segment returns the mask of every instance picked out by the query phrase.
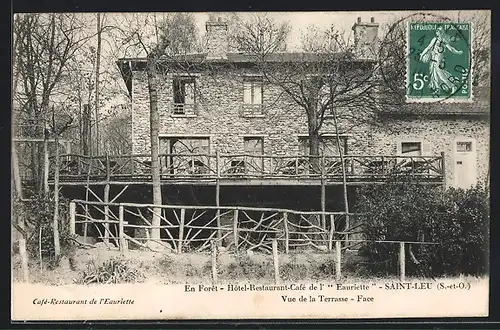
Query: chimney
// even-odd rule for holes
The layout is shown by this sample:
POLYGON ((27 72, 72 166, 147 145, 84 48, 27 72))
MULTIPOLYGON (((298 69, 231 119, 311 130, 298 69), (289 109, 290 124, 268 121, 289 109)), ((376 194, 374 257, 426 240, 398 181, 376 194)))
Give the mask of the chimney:
POLYGON ((206 22, 206 30, 207 52, 207 60, 220 59, 227 59, 228 45, 228 24, 219 17, 216 21, 212 19, 206 22))
POLYGON ((357 17, 357 22, 353 25, 352 29, 354 32, 354 37, 355 57, 362 59, 376 59, 378 42, 377 38, 378 34, 379 23, 375 23, 374 17, 371 17, 370 22, 362 22, 361 17, 357 17))

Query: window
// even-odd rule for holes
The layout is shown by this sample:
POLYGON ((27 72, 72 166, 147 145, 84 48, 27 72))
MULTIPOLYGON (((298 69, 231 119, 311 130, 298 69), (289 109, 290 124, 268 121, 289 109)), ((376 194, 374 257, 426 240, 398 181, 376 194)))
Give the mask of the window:
POLYGON ((207 173, 210 167, 208 154, 210 148, 209 137, 170 137, 160 139, 161 154, 165 153, 169 155, 162 162, 162 173, 179 174, 200 174, 207 173))
POLYGON ((466 141, 468 142, 457 142, 456 147, 456 151, 459 152, 472 152, 472 142, 470 141, 466 141))
POLYGON ((244 165, 247 173, 252 173, 256 174, 261 172, 263 168, 263 157, 251 157, 254 156, 258 156, 263 155, 264 150, 263 147, 263 137, 244 137, 244 153, 251 156, 245 158, 244 165))
POLYGON ((244 81, 244 93, 243 97, 245 105, 246 104, 261 105, 262 103, 263 88, 262 87, 263 83, 262 78, 258 77, 246 77, 244 81))
POLYGON ((195 96, 196 86, 195 79, 190 77, 176 77, 173 81, 173 88, 174 104, 173 115, 195 115, 195 96))
MULTIPOLYGON (((335 156, 339 155, 337 144, 336 137, 332 136, 326 136, 320 137, 319 150, 320 155, 322 154, 326 156, 335 156)), ((299 137, 299 150, 302 155, 308 155, 310 150, 309 141, 309 137, 299 137)), ((343 153, 347 154, 347 136, 340 136, 340 144, 343 149, 343 153)))
POLYGON ((245 154, 260 155, 264 154, 263 153, 263 138, 261 137, 245 137, 244 140, 244 146, 245 154))
POLYGON ((401 145, 401 154, 407 156, 421 156, 422 154, 422 143, 420 142, 402 142, 401 145))

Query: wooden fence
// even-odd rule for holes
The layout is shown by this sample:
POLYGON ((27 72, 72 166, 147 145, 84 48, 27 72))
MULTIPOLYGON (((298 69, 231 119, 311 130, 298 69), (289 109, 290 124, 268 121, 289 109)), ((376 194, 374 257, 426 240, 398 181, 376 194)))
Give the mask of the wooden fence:
POLYGON ((377 241, 352 238, 361 234, 360 228, 349 228, 346 217, 355 217, 357 214, 346 214, 342 212, 305 212, 281 209, 242 207, 231 207, 158 205, 126 203, 109 203, 74 200, 70 202, 70 234, 77 234, 77 224, 91 224, 97 229, 99 239, 112 242, 123 252, 127 251, 130 243, 145 248, 150 248, 147 242, 152 241, 175 253, 190 251, 197 252, 210 250, 212 259, 211 268, 212 282, 217 283, 217 256, 220 248, 229 249, 235 252, 258 250, 272 255, 276 283, 280 282, 278 253, 288 253, 301 247, 309 247, 333 253, 335 262, 335 275, 338 282, 341 278, 342 258, 342 251, 354 244, 371 242, 372 243, 396 245, 399 250, 398 272, 400 280, 404 281, 406 277, 406 257, 405 247, 409 244, 437 244, 430 242, 398 241, 381 240, 377 241), (159 240, 149 237, 149 229, 158 228, 164 233, 159 240), (152 215, 159 209, 160 226, 151 226, 152 215), (141 229, 145 232, 145 237, 133 237, 129 231, 141 229))
MULTIPOLYGON (((89 224, 93 227, 97 237, 114 244, 124 251, 130 241, 139 246, 148 247, 147 241, 154 241, 149 235, 149 229, 158 228, 161 233, 161 239, 155 239, 156 243, 178 253, 186 251, 200 252, 210 248, 210 241, 214 241, 219 246, 236 251, 242 250, 259 251, 267 253, 272 252, 272 239, 279 241, 279 249, 286 253, 292 250, 307 248, 322 250, 333 250, 334 240, 344 240, 351 235, 360 234, 359 228, 348 230, 349 219, 357 215, 340 212, 309 212, 270 208, 197 206, 158 205, 127 203, 110 203, 76 200, 70 203, 71 232, 76 233, 77 224, 84 228, 89 224), (153 226, 152 221, 154 213, 160 220, 159 226, 153 226)), ((83 236, 88 235, 84 229, 83 236)))

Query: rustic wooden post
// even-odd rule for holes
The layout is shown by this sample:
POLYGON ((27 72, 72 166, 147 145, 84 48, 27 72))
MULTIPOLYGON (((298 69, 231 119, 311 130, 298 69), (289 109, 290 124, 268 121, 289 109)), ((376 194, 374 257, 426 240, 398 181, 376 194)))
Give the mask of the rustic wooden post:
POLYGON ((215 243, 214 242, 213 238, 210 242, 211 250, 211 270, 212 280, 212 284, 215 285, 217 284, 217 244, 215 243))
POLYGON ((238 209, 236 209, 234 210, 233 221, 233 231, 234 237, 235 251, 237 254, 238 250, 239 237, 238 230, 238 209))
POLYGON ((333 246, 333 237, 335 229, 335 225, 334 214, 330 214, 330 227, 329 238, 329 242, 328 249, 331 250, 332 250, 333 246))
POLYGON ((400 242, 399 245, 399 266, 400 280, 403 281, 405 280, 405 244, 404 242, 400 242))
POLYGON ((275 280, 275 284, 279 284, 280 283, 279 264, 278 255, 278 251, 277 240, 273 238, 272 243, 273 258, 274 270, 275 280))
POLYGON ((288 215, 285 211, 283 214, 284 229, 285 239, 285 253, 289 254, 289 236, 288 219, 288 215))
POLYGON ((385 175, 385 158, 382 154, 381 158, 382 160, 381 170, 382 168, 381 174, 384 175, 385 175))
POLYGON ((324 155, 322 155, 321 162, 321 212, 322 210, 321 219, 321 225, 323 229, 326 229, 326 221, 325 217, 326 205, 326 196, 325 175, 325 159, 324 155))
POLYGON ((184 235, 184 223, 186 216, 186 209, 181 209, 181 217, 179 225, 179 242, 177 246, 177 253, 182 253, 182 242, 184 235))
POLYGON ((345 246, 348 247, 349 247, 350 244, 349 239, 349 235, 348 233, 350 229, 350 217, 348 213, 345 213, 345 246))
POLYGON ((336 255, 335 260, 336 269, 335 273, 336 277, 336 281, 340 281, 341 279, 341 241, 337 240, 335 242, 335 251, 336 255))
MULTIPOLYGON (((87 172, 87 176, 86 195, 86 201, 87 203, 89 200, 90 180, 90 177, 92 168, 93 160, 92 156, 89 156, 89 164, 87 172)), ((87 235, 88 228, 88 224, 86 221, 84 224, 84 239, 86 239, 87 235)), ((89 206, 86 202, 85 208, 86 216, 89 216, 89 206)))
POLYGON ((218 148, 216 151, 216 204, 217 208, 216 212, 217 222, 217 244, 220 245, 222 244, 222 234, 220 229, 221 225, 220 214, 220 175, 220 154, 218 148))
POLYGON ((69 206, 70 218, 70 233, 71 235, 75 235, 76 233, 76 203, 72 201, 69 206))
POLYGON ((119 205, 119 248, 121 252, 124 252, 126 249, 126 245, 124 233, 124 209, 123 205, 119 205))
POLYGON ((106 204, 109 203, 110 183, 110 165, 109 156, 107 152, 106 154, 106 183, 104 189, 104 204, 105 202, 104 209, 105 220, 104 227, 104 241, 107 245, 109 242, 109 205, 106 204))
POLYGON ((269 175, 272 177, 274 175, 273 160, 273 155, 270 155, 269 164, 269 175))
POLYGON ((445 161, 445 153, 443 152, 441 152, 441 165, 442 169, 440 174, 443 176, 443 188, 446 189, 446 177, 445 172, 446 174, 445 161))

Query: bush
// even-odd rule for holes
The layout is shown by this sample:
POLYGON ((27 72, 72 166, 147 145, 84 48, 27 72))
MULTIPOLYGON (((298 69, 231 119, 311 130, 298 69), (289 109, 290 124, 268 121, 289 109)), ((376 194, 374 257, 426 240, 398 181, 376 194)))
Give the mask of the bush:
POLYGON ((221 269, 221 275, 230 278, 245 278, 249 279, 262 278, 272 278, 273 274, 273 267, 272 262, 267 261, 265 262, 254 261, 253 259, 246 255, 237 255, 235 261, 233 261, 221 269))
POLYGON ((87 266, 87 268, 76 281, 77 284, 82 284, 86 285, 93 284, 101 284, 134 283, 138 283, 143 281, 145 277, 141 272, 130 265, 127 260, 117 258, 113 258, 102 263, 101 265, 97 266, 94 261, 90 261, 87 266))
POLYGON ((28 234, 27 243, 27 248, 28 254, 31 259, 39 259, 40 250, 41 245, 42 258, 47 262, 49 266, 54 267, 58 265, 61 257, 65 255, 71 258, 74 247, 73 242, 69 234, 69 225, 64 221, 67 217, 69 213, 69 202, 61 196, 59 200, 59 230, 61 254, 56 261, 55 254, 53 230, 53 222, 54 202, 53 195, 48 196, 40 196, 33 200, 23 202, 18 205, 19 209, 17 212, 25 218, 25 222, 28 234))
MULTIPOLYGON (((430 187, 408 182, 401 182, 374 187, 364 188, 358 198, 357 211, 363 213, 364 233, 366 240, 422 241, 439 243, 435 245, 407 244, 407 271, 409 275, 432 276, 465 274, 478 275, 487 273, 489 213, 488 197, 481 185, 467 190, 451 188, 444 192, 441 187, 430 187)), ((367 270, 379 275, 393 275, 397 269, 399 251, 397 244, 381 243, 367 243, 359 252, 368 259, 367 270)))

